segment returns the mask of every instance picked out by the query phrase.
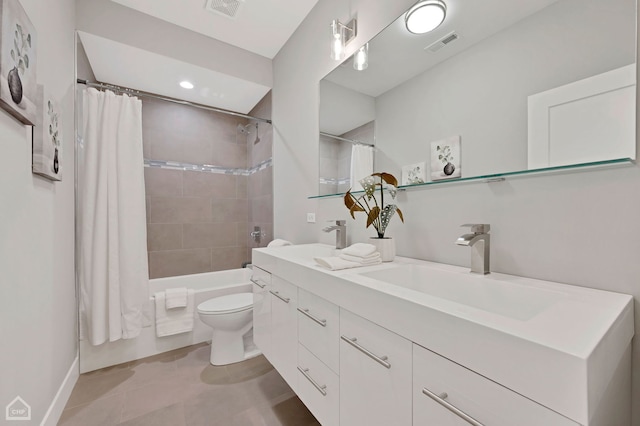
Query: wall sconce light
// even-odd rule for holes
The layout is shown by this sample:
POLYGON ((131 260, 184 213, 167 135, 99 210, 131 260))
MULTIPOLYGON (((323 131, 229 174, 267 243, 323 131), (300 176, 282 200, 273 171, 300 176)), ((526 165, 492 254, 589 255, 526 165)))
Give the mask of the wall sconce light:
POLYGON ((367 43, 361 47, 354 53, 353 58, 353 68, 358 71, 365 70, 368 66, 368 58, 369 44, 367 43))
POLYGON ((332 37, 331 42, 331 58, 335 60, 343 60, 345 57, 345 47, 357 34, 357 22, 354 17, 347 25, 343 24, 337 19, 333 20, 331 24, 331 33, 332 37))
POLYGON ((441 0, 421 0, 409 9, 405 16, 405 25, 409 32, 416 34, 423 34, 431 31, 438 27, 444 20, 446 15, 446 4, 441 0))

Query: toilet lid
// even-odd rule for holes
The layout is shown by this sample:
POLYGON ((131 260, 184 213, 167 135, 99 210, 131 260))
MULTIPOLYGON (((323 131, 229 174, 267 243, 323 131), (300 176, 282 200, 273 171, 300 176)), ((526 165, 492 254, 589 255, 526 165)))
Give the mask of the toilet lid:
POLYGON ((246 310, 252 307, 253 303, 253 293, 239 293, 213 298, 199 304, 197 308, 198 312, 213 314, 231 313, 246 310))

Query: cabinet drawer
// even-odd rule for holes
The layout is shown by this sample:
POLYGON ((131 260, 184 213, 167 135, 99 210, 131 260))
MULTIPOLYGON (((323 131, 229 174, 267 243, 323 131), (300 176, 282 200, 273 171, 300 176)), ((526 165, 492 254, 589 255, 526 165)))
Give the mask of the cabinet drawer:
POLYGON ((324 426, 339 425, 339 377, 302 345, 298 345, 298 382, 297 393, 299 397, 320 423, 324 426))
POLYGON ((471 421, 462 419, 465 415, 476 420, 477 424, 489 426, 540 426, 577 426, 578 424, 496 383, 431 351, 414 344, 413 351, 414 380, 413 391, 414 425, 433 424, 451 426, 475 424, 471 421))
POLYGON ((412 424, 412 365, 412 342, 348 311, 340 309, 340 392, 341 396, 340 411, 340 421, 342 425, 393 426, 408 426, 412 424))
POLYGON ((267 271, 260 268, 254 265, 252 269, 252 275, 251 280, 254 285, 260 288, 264 288, 268 287, 271 283, 271 274, 267 271))
POLYGON ((298 324, 299 342, 336 373, 339 373, 339 308, 338 306, 302 289, 299 289, 298 296, 298 324))

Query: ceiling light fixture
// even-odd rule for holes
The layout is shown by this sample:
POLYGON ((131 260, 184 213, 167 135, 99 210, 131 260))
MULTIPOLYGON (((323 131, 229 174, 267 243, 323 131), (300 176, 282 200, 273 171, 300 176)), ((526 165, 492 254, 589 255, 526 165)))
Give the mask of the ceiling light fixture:
POLYGON ((190 82, 185 80, 185 81, 180 82, 179 84, 182 88, 189 89, 193 89, 194 87, 194 85, 190 82))
POLYGON ((343 24, 337 19, 333 20, 331 24, 331 58, 335 60, 344 60, 345 56, 345 48, 348 43, 356 37, 357 33, 357 22, 354 17, 347 25, 343 24))
POLYGON ((353 68, 358 71, 365 70, 368 66, 368 58, 369 44, 367 43, 360 47, 353 56, 353 68))
POLYGON ((405 16, 405 25, 409 32, 416 34, 423 34, 431 31, 438 27, 444 21, 446 14, 446 4, 441 0, 421 0, 409 9, 405 16))

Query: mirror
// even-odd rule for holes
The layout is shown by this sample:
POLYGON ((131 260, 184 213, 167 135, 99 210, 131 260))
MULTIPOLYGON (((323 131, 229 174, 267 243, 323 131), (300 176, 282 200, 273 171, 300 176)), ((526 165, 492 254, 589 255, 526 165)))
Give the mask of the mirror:
MULTIPOLYGON (((375 168, 406 177, 420 165, 425 182, 457 177, 466 178, 623 158, 635 158, 636 0, 522 0, 491 0, 479 2, 447 0, 447 17, 442 25, 430 33, 419 35, 409 33, 404 26, 404 14, 369 42, 369 67, 363 71, 355 71, 350 58, 320 81, 320 132, 343 136, 367 123, 375 123, 375 168), (458 168, 448 176, 443 170, 449 161, 458 168)), ((321 138, 320 161, 327 163, 327 147, 321 138)), ((341 169, 342 186, 335 187, 337 193, 347 187, 345 172, 341 169)), ((320 194, 328 194, 327 188, 321 183, 320 194)), ((320 173, 327 173, 328 167, 320 165, 320 173)))

